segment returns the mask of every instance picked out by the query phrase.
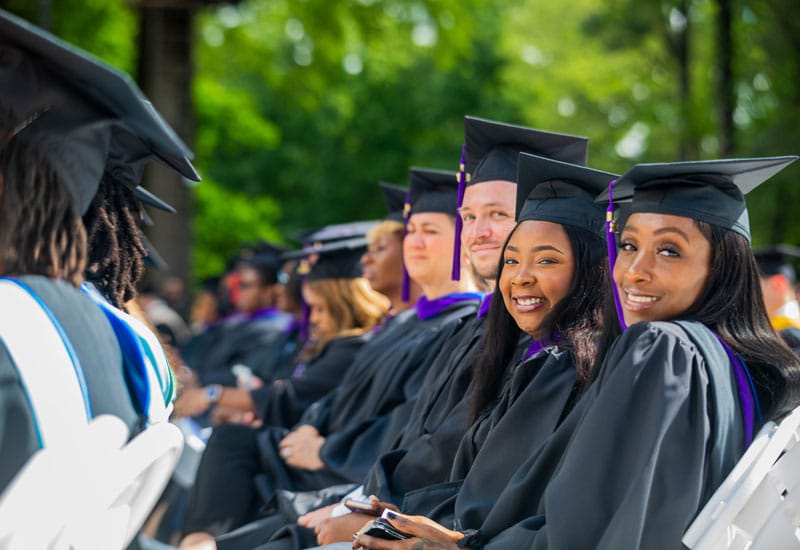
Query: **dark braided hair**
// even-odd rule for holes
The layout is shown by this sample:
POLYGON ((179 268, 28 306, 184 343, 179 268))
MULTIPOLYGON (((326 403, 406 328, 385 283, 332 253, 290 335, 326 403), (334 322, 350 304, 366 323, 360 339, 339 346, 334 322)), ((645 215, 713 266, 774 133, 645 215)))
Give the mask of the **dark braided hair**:
POLYGON ((142 208, 130 189, 123 185, 114 181, 106 173, 101 181, 98 191, 83 219, 88 234, 89 256, 86 272, 86 278, 98 287, 99 291, 117 308, 124 309, 124 304, 136 295, 135 285, 144 273, 144 258, 147 252, 142 241, 140 225, 143 218, 142 208))
POLYGON ((87 244, 86 234, 69 192, 58 174, 36 148, 18 137, 6 142, 0 149, 0 272, 11 275, 40 275, 55 279, 63 279, 76 286, 82 281, 84 268, 86 264, 87 244))

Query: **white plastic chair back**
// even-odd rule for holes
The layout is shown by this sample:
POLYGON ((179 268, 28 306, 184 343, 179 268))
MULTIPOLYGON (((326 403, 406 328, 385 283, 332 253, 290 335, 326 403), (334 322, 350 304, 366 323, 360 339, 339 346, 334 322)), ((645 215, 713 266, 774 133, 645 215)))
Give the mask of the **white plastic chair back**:
MULTIPOLYGON (((83 430, 74 432, 68 443, 61 442, 52 444, 36 452, 15 477, 0 497, 0 550, 57 549, 71 547, 68 534, 70 526, 80 522, 97 507, 85 490, 95 478, 101 479, 108 476, 104 472, 114 467, 113 463, 128 437, 127 427, 119 418, 103 415, 92 420, 83 430)), ((72 548, 89 548, 93 547, 72 544, 72 548)))
POLYGON ((125 537, 124 546, 128 545, 139 531, 158 500, 171 477, 182 451, 184 443, 183 435, 177 427, 167 423, 152 426, 132 440, 123 452, 123 473, 131 477, 134 481, 120 497, 119 503, 130 506, 130 515, 125 537))
POLYGON ((166 423, 152 426, 139 434, 119 451, 112 467, 102 473, 89 490, 94 507, 89 513, 69 526, 66 538, 77 548, 125 549, 139 531, 170 478, 183 446, 182 433, 173 425, 166 423))
POLYGON ((740 460, 694 521, 681 541, 692 550, 742 549, 761 550, 781 548, 800 548, 800 446, 796 445, 800 437, 800 408, 793 411, 777 424, 770 422, 764 426, 740 460))

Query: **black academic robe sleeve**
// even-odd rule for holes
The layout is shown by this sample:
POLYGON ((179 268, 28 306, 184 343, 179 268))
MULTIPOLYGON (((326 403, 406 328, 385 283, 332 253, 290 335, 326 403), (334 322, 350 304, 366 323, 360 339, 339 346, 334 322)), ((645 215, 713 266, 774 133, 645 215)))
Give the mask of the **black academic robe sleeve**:
POLYGON ((472 363, 477 352, 477 343, 483 334, 484 321, 475 316, 447 342, 435 359, 428 372, 408 423, 403 430, 402 436, 392 449, 382 454, 372 467, 364 485, 366 494, 375 494, 380 500, 400 504, 405 493, 418 488, 447 480, 458 443, 467 426, 472 363))
POLYGON ((418 320, 414 310, 405 310, 390 319, 371 339, 367 344, 361 348, 353 360, 353 364, 337 388, 312 404, 303 414, 298 424, 313 425, 321 434, 327 434, 331 429, 333 414, 337 404, 348 399, 363 378, 370 376, 369 372, 375 363, 374 358, 377 352, 383 351, 390 355, 395 346, 403 344, 409 333, 413 332, 418 320))
POLYGON ((331 341, 314 357, 303 366, 303 372, 297 376, 279 380, 251 392, 251 396, 254 402, 255 409, 265 425, 291 428, 299 421, 303 413, 310 405, 330 392, 338 385, 353 362, 353 357, 369 338, 369 334, 337 338, 331 341))
MULTIPOLYGON (((503 549, 507 548, 681 548, 680 538, 711 493, 720 484, 743 452, 742 423, 729 363, 720 346, 707 361, 695 343, 694 337, 709 339, 709 331, 700 325, 692 336, 675 323, 642 323, 629 328, 611 348, 595 383, 563 425, 563 433, 554 434, 552 445, 530 458, 513 476, 469 546, 503 549)), ((462 520, 461 528, 472 527, 462 520)))
POLYGON ((433 321, 422 322, 416 337, 407 343, 408 347, 397 362, 386 361, 377 367, 373 381, 361 392, 354 394, 364 396, 367 405, 359 411, 353 411, 355 416, 370 410, 370 415, 355 423, 348 423, 346 415, 339 415, 341 428, 328 435, 319 455, 328 470, 356 483, 362 481, 379 455, 389 449, 407 425, 428 371, 436 356, 447 340, 455 335, 467 316, 475 312, 474 306, 459 306, 460 315, 452 311, 437 322, 433 321))
POLYGON ((575 386, 575 370, 569 352, 559 348, 549 348, 538 353, 515 367, 507 378, 499 401, 483 415, 463 437, 448 482, 429 486, 406 494, 402 506, 403 512, 425 515, 450 527, 454 523, 456 496, 461 504, 462 513, 469 523, 479 523, 492 507, 495 499, 516 469, 533 452, 542 445, 556 428, 564 414, 575 386))

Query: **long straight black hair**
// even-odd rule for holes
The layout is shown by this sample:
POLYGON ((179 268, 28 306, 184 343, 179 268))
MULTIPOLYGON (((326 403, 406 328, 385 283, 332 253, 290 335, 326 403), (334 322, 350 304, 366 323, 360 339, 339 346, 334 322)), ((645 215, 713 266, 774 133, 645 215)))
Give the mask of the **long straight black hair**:
MULTIPOLYGON (((558 345, 569 349, 575 363, 577 379, 584 390, 598 359, 597 355, 608 286, 608 274, 605 244, 600 237, 586 230, 567 225, 563 225, 571 246, 574 259, 575 270, 570 288, 566 296, 554 306, 544 318, 538 332, 538 340, 544 344, 554 344, 554 335, 558 334, 558 345)), ((498 398, 507 372, 511 366, 522 332, 505 306, 499 285, 496 285, 487 317, 481 352, 475 356, 472 370, 473 374, 471 420, 475 420, 487 406, 498 398)), ((504 265, 504 253, 510 239, 517 227, 519 222, 506 239, 499 263, 497 280, 499 281, 504 265)))
POLYGON ((777 334, 770 324, 760 287, 759 272, 750 245, 744 237, 735 232, 702 222, 695 223, 711 244, 712 254, 709 278, 697 301, 685 312, 684 317, 701 322, 716 332, 728 345, 742 356, 752 376, 762 408, 765 420, 777 418, 800 404, 800 360, 777 334))

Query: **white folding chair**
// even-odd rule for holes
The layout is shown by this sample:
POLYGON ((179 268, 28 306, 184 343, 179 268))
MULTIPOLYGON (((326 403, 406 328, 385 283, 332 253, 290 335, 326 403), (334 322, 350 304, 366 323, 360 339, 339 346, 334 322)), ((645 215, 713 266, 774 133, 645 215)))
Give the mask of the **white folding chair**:
POLYGON ((67 534, 71 526, 83 520, 96 506, 86 494, 86 486, 91 484, 94 478, 102 479, 109 476, 103 472, 111 467, 128 437, 128 429, 119 418, 104 415, 96 418, 87 424, 84 429, 74 431, 70 443, 58 442, 41 449, 32 456, 0 496, 0 550, 52 549, 69 548, 70 544, 67 534))
POLYGON ((778 423, 770 422, 763 427, 743 456, 685 533, 682 542, 693 550, 741 549, 760 550, 790 548, 800 548, 800 444, 800 406, 778 423))
POLYGON ((91 548, 106 549, 125 548, 139 531, 170 478, 183 446, 183 437, 179 429, 167 422, 149 427, 124 446, 113 460, 112 466, 101 473, 89 489, 91 508, 83 518, 78 518, 69 526, 65 537, 76 548, 91 548))

